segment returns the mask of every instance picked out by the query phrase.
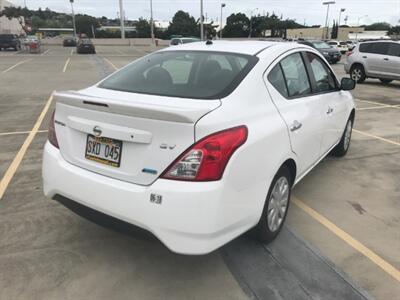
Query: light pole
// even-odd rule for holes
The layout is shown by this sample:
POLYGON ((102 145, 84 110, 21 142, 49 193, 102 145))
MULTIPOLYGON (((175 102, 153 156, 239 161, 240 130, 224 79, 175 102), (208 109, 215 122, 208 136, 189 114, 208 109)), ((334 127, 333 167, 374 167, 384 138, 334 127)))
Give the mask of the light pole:
POLYGON ((221 16, 220 21, 220 39, 222 39, 222 27, 223 29, 222 25, 223 27, 222 20, 223 20, 222 17, 223 9, 226 5, 225 3, 221 3, 221 13, 220 18, 221 16))
POLYGON ((75 17, 74 8, 73 6, 74 0, 70 0, 71 7, 72 13, 73 22, 74 36, 76 39, 76 28, 75 17))
POLYGON ((341 8, 339 14, 338 26, 340 27, 341 21, 341 15, 346 9, 345 8, 341 8))
POLYGON ((154 28, 153 13, 153 9, 152 0, 150 0, 150 12, 151 14, 150 19, 151 33, 151 37, 152 45, 154 45, 154 28))
POLYGON ((322 39, 323 39, 325 35, 326 40, 328 38, 329 30, 328 24, 329 10, 331 4, 335 4, 337 2, 333 1, 327 1, 322 3, 324 4, 322 5, 327 5, 327 11, 325 24, 326 32, 325 34, 323 31, 322 35, 322 39))
POLYGON ((204 36, 203 19, 203 0, 200 0, 200 36, 201 40, 204 40, 204 36))
POLYGON ((360 25, 360 20, 365 17, 368 17, 368 15, 363 15, 365 16, 358 17, 357 26, 358 27, 356 31, 356 40, 358 43, 358 29, 360 25))
POLYGON ((256 9, 251 10, 250 23, 250 25, 249 36, 247 37, 251 38, 252 36, 252 25, 253 15, 253 11, 258 11, 258 8, 254 8, 256 9))
POLYGON ((125 16, 123 6, 123 0, 119 0, 120 16, 120 20, 121 34, 121 38, 124 39, 125 39, 125 16))

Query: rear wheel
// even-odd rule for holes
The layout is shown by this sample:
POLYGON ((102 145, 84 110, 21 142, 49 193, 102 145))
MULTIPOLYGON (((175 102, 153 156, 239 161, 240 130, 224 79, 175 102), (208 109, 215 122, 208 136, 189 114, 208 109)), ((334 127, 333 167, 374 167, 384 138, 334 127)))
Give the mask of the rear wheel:
POLYGON ((382 83, 387 84, 391 83, 393 80, 389 79, 381 78, 379 79, 382 83))
POLYGON ((361 65, 354 65, 351 69, 350 74, 352 79, 356 81, 357 83, 361 83, 365 81, 366 77, 365 71, 363 66, 361 65))
POLYGON ((268 192, 267 198, 265 202, 263 212, 258 224, 255 229, 256 237, 262 242, 267 243, 272 241, 279 233, 285 221, 289 205, 291 192, 291 174, 289 170, 286 166, 283 166, 274 177, 268 192))
POLYGON ((352 118, 350 118, 347 123, 343 134, 341 139, 339 143, 332 151, 332 155, 339 157, 345 156, 350 146, 351 139, 353 126, 353 122, 352 118))

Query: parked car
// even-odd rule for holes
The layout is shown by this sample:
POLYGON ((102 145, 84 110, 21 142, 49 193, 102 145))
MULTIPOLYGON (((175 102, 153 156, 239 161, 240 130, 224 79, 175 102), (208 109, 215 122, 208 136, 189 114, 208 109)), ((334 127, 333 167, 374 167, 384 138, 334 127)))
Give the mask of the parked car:
POLYGON ((346 42, 338 41, 330 41, 326 43, 331 46, 332 46, 341 52, 341 54, 345 54, 349 49, 347 44, 346 42))
POLYGON ((368 78, 378 78, 383 83, 387 84, 394 80, 400 80, 400 41, 375 41, 373 42, 367 42, 358 44, 352 51, 348 53, 347 59, 344 66, 346 73, 350 74, 353 79, 359 83, 363 82, 368 78))
POLYGON ((77 44, 77 53, 80 54, 87 53, 92 54, 96 54, 95 46, 89 38, 83 38, 79 40, 77 44))
POLYGON ((325 42, 317 40, 308 40, 304 41, 299 41, 298 43, 302 44, 307 45, 314 48, 320 52, 325 58, 328 62, 334 64, 341 60, 341 54, 339 50, 329 45, 325 42))
POLYGON ((170 42, 170 46, 174 46, 183 44, 197 42, 201 40, 197 38, 184 37, 180 37, 182 38, 172 38, 170 42))
POLYGON ((11 34, 0 34, 0 51, 3 50, 10 48, 15 49, 13 50, 17 51, 21 49, 21 43, 17 35, 11 34))
POLYGON ((349 52, 350 51, 353 50, 356 44, 357 43, 351 40, 347 40, 346 43, 348 47, 349 52))
POLYGON ((43 176, 44 192, 47 197, 75 202, 149 230, 173 251, 185 254, 202 254, 210 252, 252 228, 261 241, 268 242, 277 236, 285 220, 290 200, 291 188, 328 154, 345 155, 349 148, 355 112, 352 94, 347 91, 354 88, 355 81, 344 77, 340 83, 318 50, 300 44, 253 41, 209 41, 183 45, 177 50, 171 46, 137 60, 91 87, 81 90, 55 93, 56 108, 50 123, 49 138, 45 146, 43 160, 43 176))
POLYGON ((77 45, 76 39, 73 37, 68 37, 63 40, 63 46, 66 47, 76 47, 77 45))

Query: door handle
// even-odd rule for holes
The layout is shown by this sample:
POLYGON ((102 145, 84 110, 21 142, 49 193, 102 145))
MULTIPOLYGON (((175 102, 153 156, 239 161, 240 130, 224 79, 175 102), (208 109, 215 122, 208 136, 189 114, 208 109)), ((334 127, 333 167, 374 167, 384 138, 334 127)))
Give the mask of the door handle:
POLYGON ((389 58, 384 58, 385 61, 389 61, 389 58))
POLYGON ((333 113, 334 109, 330 107, 328 107, 328 109, 326 113, 329 115, 333 113))
POLYGON ((367 58, 367 56, 362 56, 362 58, 367 58))
POLYGON ((294 132, 294 131, 298 130, 302 127, 302 123, 301 123, 296 120, 295 120, 291 126, 290 127, 290 131, 294 132))

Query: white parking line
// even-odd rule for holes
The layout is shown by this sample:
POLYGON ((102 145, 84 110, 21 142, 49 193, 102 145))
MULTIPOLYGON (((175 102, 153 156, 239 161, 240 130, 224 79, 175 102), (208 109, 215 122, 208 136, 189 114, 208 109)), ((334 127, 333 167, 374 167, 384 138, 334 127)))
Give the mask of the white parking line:
POLYGON ((40 55, 43 56, 47 54, 48 52, 49 54, 50 49, 47 50, 40 55))
POLYGON ((118 68, 108 59, 104 57, 102 58, 111 66, 116 70, 118 70, 118 68))
POLYGON ((365 132, 359 130, 353 129, 353 131, 359 134, 370 137, 383 141, 387 143, 394 144, 392 145, 400 146, 400 142, 398 142, 388 139, 378 136, 365 132))
POLYGON ((8 72, 20 65, 27 62, 32 60, 33 59, 29 59, 27 60, 21 61, 12 66, 7 69, 1 72, 3 73, 3 74, 8 72))
POLYGON ((74 52, 74 49, 71 49, 71 51, 70 55, 72 56, 74 52))
MULTIPOLYGON (((0 136, 4 136, 15 135, 28 134, 32 132, 30 131, 17 131, 15 132, 6 132, 0 133, 0 136)), ((37 133, 41 133, 48 132, 48 130, 38 130, 37 133)))
POLYGON ((62 72, 65 73, 69 64, 69 63, 71 59, 72 58, 68 58, 65 64, 62 72))

